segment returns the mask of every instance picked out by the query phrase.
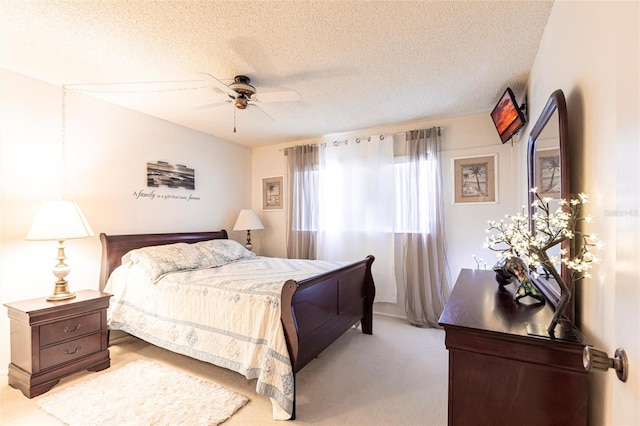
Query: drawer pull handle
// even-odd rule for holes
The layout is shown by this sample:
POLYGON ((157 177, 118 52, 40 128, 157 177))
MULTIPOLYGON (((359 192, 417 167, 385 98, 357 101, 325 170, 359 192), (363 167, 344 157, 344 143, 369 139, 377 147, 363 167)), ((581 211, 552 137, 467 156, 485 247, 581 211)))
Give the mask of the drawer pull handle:
POLYGON ((73 329, 69 329, 69 327, 65 327, 63 331, 66 333, 71 333, 75 332, 79 330, 81 326, 81 324, 77 324, 73 329))
POLYGON ((77 346, 79 347, 76 347, 74 351, 69 351, 69 349, 65 350, 65 354, 67 355, 71 355, 76 353, 81 350, 81 346, 77 346))

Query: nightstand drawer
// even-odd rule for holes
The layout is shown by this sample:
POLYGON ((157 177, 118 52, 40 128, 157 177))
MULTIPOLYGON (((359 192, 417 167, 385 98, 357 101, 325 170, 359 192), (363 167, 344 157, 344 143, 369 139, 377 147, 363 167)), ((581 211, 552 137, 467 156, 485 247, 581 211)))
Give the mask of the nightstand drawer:
POLYGON ((97 333, 89 336, 52 346, 48 348, 40 350, 40 369, 42 370, 86 356, 101 350, 101 334, 97 333))
POLYGON ((40 346, 42 347, 54 343, 81 336, 101 330, 101 313, 98 311, 90 314, 48 324, 40 327, 40 346))

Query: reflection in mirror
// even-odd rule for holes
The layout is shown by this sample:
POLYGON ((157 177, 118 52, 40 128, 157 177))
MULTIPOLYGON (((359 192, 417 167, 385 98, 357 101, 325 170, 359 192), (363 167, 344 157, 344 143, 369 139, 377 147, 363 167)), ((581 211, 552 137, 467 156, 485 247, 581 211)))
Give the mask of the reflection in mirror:
MULTIPOLYGON (((562 171, 560 165, 560 145, 559 132, 558 113, 556 109, 553 113, 541 133, 536 139, 535 154, 535 185, 541 197, 548 197, 556 200, 560 199, 562 171)), ((560 253, 561 247, 558 245, 551 248, 548 252, 550 258, 556 258, 560 259, 560 253)), ((546 279, 555 283, 553 277, 544 271, 538 271, 546 279)), ((561 265, 559 261, 555 266, 556 270, 561 271, 561 265)))
POLYGON ((535 184, 541 197, 547 197, 555 199, 560 199, 561 181, 560 152, 558 117, 557 111, 555 111, 540 135, 536 140, 535 157, 535 171, 536 179, 535 184))
MULTIPOLYGON (((550 97, 541 114, 531 131, 529 136, 528 157, 528 190, 534 187, 538 188, 538 193, 543 197, 548 197, 556 200, 561 198, 570 199, 570 188, 568 162, 567 116, 565 97, 561 90, 556 90, 550 97)), ((543 271, 538 271, 541 275, 533 281, 555 307, 560 297, 560 288, 551 275, 543 271)), ((570 241, 564 241, 561 246, 556 246, 549 250, 548 255, 560 257, 560 249, 570 250, 570 241)), ((570 276, 568 268, 564 265, 557 264, 556 269, 561 271, 561 276, 565 282, 569 282, 570 276)), ((568 318, 573 321, 575 303, 573 295, 565 314, 568 318)), ((529 218, 534 214, 532 204, 535 196, 529 192, 529 218)), ((532 231, 535 230, 535 226, 530 224, 532 231)))

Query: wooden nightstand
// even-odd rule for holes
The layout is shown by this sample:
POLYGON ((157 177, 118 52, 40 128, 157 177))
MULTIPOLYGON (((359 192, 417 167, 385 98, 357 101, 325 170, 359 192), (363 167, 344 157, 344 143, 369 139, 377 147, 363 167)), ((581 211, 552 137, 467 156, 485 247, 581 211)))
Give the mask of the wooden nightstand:
POLYGON ((111 295, 93 290, 76 291, 76 298, 60 301, 47 301, 45 297, 5 304, 10 320, 11 346, 11 362, 9 366, 8 381, 9 385, 22 391, 25 396, 32 398, 48 391, 59 382, 60 378, 84 370, 99 371, 110 367, 106 313, 111 295))

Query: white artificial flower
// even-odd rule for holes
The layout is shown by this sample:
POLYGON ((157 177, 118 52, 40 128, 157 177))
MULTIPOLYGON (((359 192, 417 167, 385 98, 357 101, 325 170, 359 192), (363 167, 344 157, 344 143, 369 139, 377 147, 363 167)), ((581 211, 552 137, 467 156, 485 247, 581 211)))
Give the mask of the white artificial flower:
POLYGON ((588 202, 588 195, 584 193, 579 193, 579 198, 568 200, 560 199, 556 210, 552 211, 549 205, 553 200, 548 197, 541 198, 535 187, 529 191, 537 196, 532 205, 536 207, 531 217, 534 223, 535 234, 531 232, 529 225, 529 216, 522 214, 506 215, 508 222, 503 219, 499 222, 489 221, 488 235, 483 246, 497 252, 499 258, 519 257, 532 269, 542 266, 546 268, 553 268, 559 261, 579 275, 572 278, 578 279, 587 277, 593 263, 597 263, 599 259, 591 251, 591 247, 600 250, 605 246, 598 238, 596 234, 584 235, 576 233, 576 225, 579 220, 583 220, 587 223, 593 223, 593 216, 580 217, 580 206, 588 202), (569 239, 575 239, 577 235, 581 235, 575 246, 576 256, 572 259, 568 258, 569 252, 565 249, 561 249, 559 256, 546 257, 546 250, 569 239))

